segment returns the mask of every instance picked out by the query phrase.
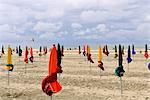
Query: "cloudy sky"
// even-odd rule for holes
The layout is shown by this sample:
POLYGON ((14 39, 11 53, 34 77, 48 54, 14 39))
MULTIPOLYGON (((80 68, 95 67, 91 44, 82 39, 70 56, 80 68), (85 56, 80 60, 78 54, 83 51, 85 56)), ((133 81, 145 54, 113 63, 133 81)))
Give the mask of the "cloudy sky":
POLYGON ((119 44, 117 43, 130 44, 134 43, 137 44, 141 44, 150 43, 150 4, 150 0, 0 0, 0 44, 19 44, 21 43, 25 45, 30 43, 32 38, 36 39, 35 40, 35 44, 44 45, 42 44, 48 45, 52 43, 56 43, 59 42, 67 46, 71 46, 76 45, 87 43, 92 45, 103 44, 119 44))

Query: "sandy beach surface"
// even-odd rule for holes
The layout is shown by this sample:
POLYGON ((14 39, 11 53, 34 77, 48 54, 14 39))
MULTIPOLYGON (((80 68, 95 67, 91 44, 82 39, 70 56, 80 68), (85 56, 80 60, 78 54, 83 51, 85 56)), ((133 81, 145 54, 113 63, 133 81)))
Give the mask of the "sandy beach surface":
MULTIPOLYGON (((120 79, 114 73, 115 68, 118 67, 118 60, 114 58, 113 50, 108 57, 103 54, 103 60, 105 71, 101 71, 97 66, 98 65, 98 61, 97 51, 92 50, 92 57, 95 63, 91 65, 86 59, 86 58, 81 55, 79 55, 77 50, 73 51, 66 50, 65 55, 62 60, 62 64, 63 72, 62 74, 58 75, 58 81, 63 86, 62 90, 58 93, 53 95, 52 100, 145 100, 150 100, 150 72, 147 67, 147 63, 143 55, 138 52, 134 57, 133 61, 128 66, 126 59, 128 55, 124 55, 124 60, 123 64, 126 72, 122 78, 122 95, 121 90, 120 79)), ((46 94, 42 91, 41 86, 42 79, 45 78, 48 73, 48 67, 49 53, 45 56, 40 57, 34 52, 35 61, 32 65, 31 63, 25 65, 23 61, 24 56, 20 58, 14 52, 13 56, 13 60, 14 68, 13 72, 9 72, 9 86, 8 83, 8 72, 4 70, 6 55, 0 58, 0 100, 51 100, 46 94), (25 72, 26 69, 26 74, 25 72)))

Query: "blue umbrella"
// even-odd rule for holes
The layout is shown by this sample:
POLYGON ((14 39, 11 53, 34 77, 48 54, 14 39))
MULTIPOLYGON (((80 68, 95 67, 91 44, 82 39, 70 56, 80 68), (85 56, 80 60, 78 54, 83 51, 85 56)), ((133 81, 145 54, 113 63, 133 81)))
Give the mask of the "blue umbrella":
POLYGON ((127 61, 129 64, 132 60, 131 57, 131 53, 130 46, 128 46, 128 54, 127 61))
POLYGON ((135 55, 136 53, 134 49, 134 45, 132 45, 132 55, 135 55))

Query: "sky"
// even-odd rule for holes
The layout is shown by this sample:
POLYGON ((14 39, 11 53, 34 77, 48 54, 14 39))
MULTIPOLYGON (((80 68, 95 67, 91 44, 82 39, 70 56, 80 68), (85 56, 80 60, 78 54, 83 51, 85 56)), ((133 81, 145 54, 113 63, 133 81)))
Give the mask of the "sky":
POLYGON ((0 45, 9 45, 7 44, 16 45, 37 45, 35 46, 44 45, 50 45, 54 43, 60 43, 67 46, 75 46, 85 44, 95 45, 108 44, 112 45, 121 43, 122 44, 131 44, 142 45, 146 43, 150 43, 150 4, 150 0, 0 0, 0 45), (33 44, 31 40, 33 38, 36 40, 33 44))

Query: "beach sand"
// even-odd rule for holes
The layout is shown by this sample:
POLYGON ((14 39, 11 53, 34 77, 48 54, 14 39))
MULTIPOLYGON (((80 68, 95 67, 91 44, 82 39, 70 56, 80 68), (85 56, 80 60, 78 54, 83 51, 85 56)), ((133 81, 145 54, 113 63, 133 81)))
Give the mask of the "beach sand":
MULTIPOLYGON (((66 50, 65 55, 62 59, 62 65, 63 73, 58 76, 58 81, 62 86, 62 90, 58 93, 53 95, 52 99, 55 100, 150 100, 150 71, 148 70, 146 61, 143 54, 138 53, 134 56, 134 60, 128 65, 126 60, 127 56, 125 55, 123 56, 124 62, 123 61, 124 68, 126 72, 122 78, 122 95, 120 88, 121 87, 120 82, 120 78, 114 75, 114 71, 117 66, 118 68, 118 61, 114 57, 113 50, 108 57, 103 54, 103 60, 105 71, 102 71, 97 67, 98 63, 97 51, 92 50, 92 57, 95 63, 91 65, 86 59, 86 58, 81 55, 79 55, 77 50, 73 51, 66 50)), ((40 57, 34 51, 35 58, 35 62, 32 64, 30 63, 26 65, 23 63, 23 57, 20 58, 20 62, 17 55, 13 53, 13 60, 14 68, 13 72, 9 72, 9 86, 8 83, 8 72, 3 69, 5 65, 5 61, 6 57, 0 58, 0 100, 50 100, 50 98, 42 91, 41 87, 42 79, 46 77, 48 73, 48 65, 49 55, 40 57), (26 74, 25 71, 25 66, 26 66, 26 74)))

